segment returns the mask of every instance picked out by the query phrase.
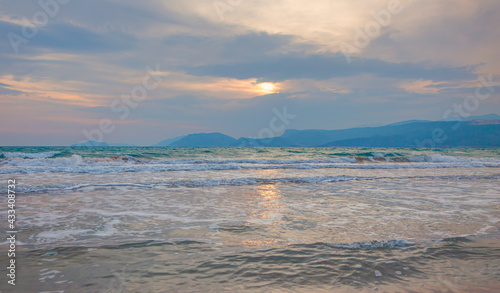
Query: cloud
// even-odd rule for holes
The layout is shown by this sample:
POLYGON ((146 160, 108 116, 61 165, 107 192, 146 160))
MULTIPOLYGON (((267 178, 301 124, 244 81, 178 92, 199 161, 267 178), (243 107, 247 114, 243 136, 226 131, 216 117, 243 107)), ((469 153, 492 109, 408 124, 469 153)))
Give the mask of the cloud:
POLYGON ((381 77, 408 79, 423 79, 435 81, 460 80, 474 79, 474 66, 466 67, 450 67, 428 66, 421 63, 399 62, 392 62, 379 59, 353 58, 351 63, 346 62, 345 56, 338 54, 314 54, 312 55, 283 55, 267 56, 251 61, 206 65, 189 68, 185 68, 186 72, 193 75, 208 76, 231 77, 241 79, 255 78, 265 81, 282 81, 292 79, 300 79, 307 78, 321 80, 337 77, 346 77, 364 74, 372 74, 381 77))
POLYGON ((394 18, 390 26, 364 50, 360 56, 371 58, 381 58, 399 61, 426 62, 434 64, 445 64, 449 66, 466 66, 472 64, 480 64, 477 69, 482 73, 500 75, 500 60, 496 49, 500 44, 500 33, 498 21, 500 17, 500 2, 496 0, 473 1, 463 0, 450 1, 446 0, 421 0, 406 2, 404 10, 399 16, 394 18))
POLYGON ((246 33, 227 36, 214 37, 191 35, 174 35, 166 37, 163 42, 167 49, 171 49, 180 48, 184 50, 197 51, 193 54, 203 54, 205 57, 204 61, 207 62, 207 55, 217 58, 216 60, 251 60, 281 50, 290 45, 295 37, 291 35, 273 34, 265 32, 246 32, 246 33))
POLYGON ((39 32, 45 36, 38 38, 34 38, 30 45, 57 52, 68 51, 73 53, 78 52, 84 52, 88 54, 103 52, 118 52, 122 51, 133 50, 137 42, 136 38, 132 35, 121 31, 107 31, 103 33, 96 32, 83 27, 67 24, 53 24, 45 27, 39 32))
MULTIPOLYGON (((499 39, 500 2, 496 0, 473 1, 467 0, 401 0, 404 7, 402 12, 392 17, 391 23, 348 63, 339 51, 339 43, 346 42, 352 44, 358 30, 374 19, 372 13, 386 8, 389 0, 317 0, 242 1, 220 19, 211 1, 187 0, 182 1, 134 0, 87 0, 69 2, 26 44, 21 45, 19 54, 15 55, 5 34, 12 32, 22 35, 22 17, 30 18, 41 9, 37 1, 0 1, 0 29, 5 35, 0 40, 0 84, 0 101, 10 107, 3 107, 2 118, 16 124, 16 130, 32 134, 53 131, 52 139, 69 144, 77 141, 83 128, 95 128, 101 118, 118 118, 109 108, 112 102, 141 84, 149 66, 154 68, 158 63, 169 75, 110 137, 110 141, 136 143, 143 141, 153 143, 160 139, 196 131, 221 131, 236 136, 256 136, 259 129, 268 125, 273 109, 287 106, 290 113, 299 115, 290 128, 337 128, 410 119, 436 119, 459 99, 473 94, 478 82, 476 74, 492 74, 495 81, 500 76, 499 39), (275 82, 277 94, 264 95, 256 83, 265 81, 275 82), (55 117, 50 122, 45 117, 55 117)), ((500 100, 495 97, 483 102, 476 114, 500 111, 500 100)), ((19 143, 37 140, 15 137, 19 143)), ((5 139, 5 130, 0 132, 0 138, 5 139)))
MULTIPOLYGON (((28 43, 20 45, 20 53, 29 53, 33 54, 37 50, 49 50, 52 52, 69 52, 76 53, 78 52, 91 53, 107 52, 112 51, 117 52, 133 49, 137 41, 133 35, 119 31, 96 32, 84 27, 66 23, 52 23, 38 29, 38 33, 31 38, 27 38, 28 43)), ((3 31, 14 32, 20 37, 24 38, 22 32, 22 26, 10 23, 0 21, 0 29, 3 31)), ((11 45, 6 37, 3 41, 2 47, 7 48, 11 45)), ((13 52, 10 47, 9 51, 13 52)))
POLYGON ((16 96, 23 93, 23 92, 17 90, 13 90, 6 87, 9 87, 9 85, 2 83, 0 83, 0 95, 11 95, 16 96))

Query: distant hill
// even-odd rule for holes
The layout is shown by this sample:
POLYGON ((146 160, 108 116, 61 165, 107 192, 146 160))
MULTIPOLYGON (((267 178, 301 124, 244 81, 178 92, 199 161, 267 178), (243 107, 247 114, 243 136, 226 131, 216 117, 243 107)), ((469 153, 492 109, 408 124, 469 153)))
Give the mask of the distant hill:
POLYGON ((324 145, 326 147, 500 147, 500 124, 495 124, 477 125, 470 122, 464 122, 457 128, 456 122, 436 122, 434 123, 416 123, 405 125, 406 133, 394 135, 376 135, 366 138, 357 138, 333 141, 324 145))
POLYGON ((281 136, 269 139, 253 139, 241 138, 237 141, 244 146, 281 146, 288 147, 301 146, 305 147, 324 146, 342 146, 391 147, 418 146, 419 142, 428 142, 433 136, 433 130, 442 129, 448 137, 444 142, 440 143, 433 142, 438 146, 471 146, 500 147, 498 140, 498 134, 495 127, 474 127, 497 124, 499 115, 493 114, 482 116, 472 116, 462 120, 462 123, 457 122, 457 118, 445 121, 412 120, 399 122, 377 127, 364 127, 336 130, 288 130, 281 136))
POLYGON ((127 144, 119 143, 109 143, 108 145, 112 147, 135 147, 136 145, 127 144))
POLYGON ((482 120, 500 120, 500 115, 494 114, 492 113, 490 114, 479 116, 459 117, 450 117, 439 121, 463 121, 482 120))
MULTIPOLYGON (((249 138, 244 137, 237 139, 221 133, 203 133, 191 134, 162 141, 154 146, 191 147, 311 147, 326 146, 330 147, 339 146, 382 147, 470 147, 500 147, 500 116, 495 113, 481 116, 473 116, 462 118, 452 117, 439 121, 415 120, 404 121, 376 127, 361 127, 337 130, 300 130, 290 129, 285 131, 281 136, 263 139, 249 138)), ((128 146, 130 145, 101 143, 94 141, 83 142, 72 146, 102 147, 109 146, 128 146)))
POLYGON ((384 136, 402 134, 406 132, 406 128, 405 125, 400 125, 394 126, 388 125, 390 126, 354 128, 339 130, 287 130, 282 136, 270 139, 263 139, 254 141, 254 145, 267 146, 301 146, 305 147, 320 146, 327 144, 334 141, 359 138, 366 138, 378 135, 384 136))
POLYGON ((185 137, 170 144, 169 146, 186 147, 225 147, 232 146, 236 143, 236 139, 227 135, 220 133, 201 133, 197 134, 190 134, 185 137))
POLYGON ((169 146, 173 143, 178 141, 186 137, 187 136, 179 136, 174 138, 168 139, 167 139, 158 143, 152 146, 155 147, 162 147, 169 146))
POLYGON ((131 147, 135 145, 124 144, 118 143, 112 143, 98 142, 94 140, 90 140, 92 141, 89 141, 72 145, 70 146, 73 147, 131 147))
POLYGON ((500 120, 472 120, 469 122, 475 125, 487 125, 496 124, 500 124, 500 120))
POLYGON ((241 137, 243 138, 238 139, 236 143, 231 146, 238 147, 260 147, 264 146, 269 147, 279 147, 284 146, 293 147, 300 146, 295 143, 295 142, 287 140, 286 138, 280 137, 276 137, 264 139, 247 138, 241 137))
POLYGON ((429 120, 407 120, 409 121, 405 121, 393 123, 386 125, 384 126, 396 126, 408 124, 414 123, 425 122, 433 122, 429 120))

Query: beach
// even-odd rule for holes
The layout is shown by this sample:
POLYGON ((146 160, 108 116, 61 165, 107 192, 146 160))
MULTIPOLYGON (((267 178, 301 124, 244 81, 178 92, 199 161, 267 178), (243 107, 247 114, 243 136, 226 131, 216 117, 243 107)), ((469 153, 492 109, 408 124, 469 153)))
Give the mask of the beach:
MULTIPOLYGON (((16 180, 16 287, 9 287, 5 279, 0 286, 2 292, 378 292, 494 292, 500 288, 500 151, 496 149, 321 148, 254 148, 56 147, 0 147, 0 180, 7 191, 7 180, 16 180)), ((0 263, 7 267, 9 243, 2 239, 0 263)), ((0 209, 1 229, 7 232, 7 202, 0 209)))

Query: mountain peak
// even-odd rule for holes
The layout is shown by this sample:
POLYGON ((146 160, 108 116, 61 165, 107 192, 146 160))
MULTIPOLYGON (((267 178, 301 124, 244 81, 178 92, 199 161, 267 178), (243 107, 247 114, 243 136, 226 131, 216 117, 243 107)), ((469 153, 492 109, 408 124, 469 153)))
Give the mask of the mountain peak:
POLYGON ((181 139, 174 142, 168 146, 191 147, 225 147, 233 145, 237 140, 233 137, 217 132, 212 133, 204 133, 190 134, 181 139))

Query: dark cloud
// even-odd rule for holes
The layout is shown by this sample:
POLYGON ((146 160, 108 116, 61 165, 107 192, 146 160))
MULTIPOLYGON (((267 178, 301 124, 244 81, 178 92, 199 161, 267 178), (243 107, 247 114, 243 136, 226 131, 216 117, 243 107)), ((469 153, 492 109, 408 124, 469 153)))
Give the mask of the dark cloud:
POLYGON ((192 66, 197 63, 206 64, 209 62, 223 62, 248 60, 250 62, 265 55, 269 55, 292 44, 294 37, 290 35, 276 34, 271 34, 264 32, 248 32, 243 34, 235 35, 213 37, 193 35, 175 35, 164 38, 161 44, 165 46, 164 52, 170 56, 176 56, 178 60, 186 60, 184 64, 188 64, 192 66))
MULTIPOLYGON (((87 0, 85 1, 70 1, 69 3, 59 6, 56 13, 50 17, 50 22, 66 22, 70 21, 75 23, 90 24, 95 27, 119 27, 124 29, 131 28, 142 28, 150 25, 156 22, 162 22, 166 24, 182 24, 187 22, 186 18, 175 13, 162 8, 161 2, 147 1, 128 4, 120 3, 116 1, 98 0, 87 0)), ((4 11, 8 11, 10 17, 20 19, 24 17, 31 21, 34 14, 40 11, 44 11, 38 1, 2 1, 0 4, 0 10, 4 11)), ((39 1, 44 3, 49 1, 39 1)))
POLYGON ((98 33, 85 28, 76 26, 69 24, 55 24, 47 26, 40 32, 45 35, 40 38, 35 38, 32 43, 34 46, 38 46, 55 51, 87 52, 91 53, 94 52, 126 51, 135 48, 136 38, 130 34, 119 31, 107 31, 103 33, 98 33))
POLYGON ((15 53, 14 52, 14 51, 9 40, 8 35, 8 34, 12 32, 18 34, 19 36, 23 36, 20 30, 21 26, 9 22, 1 21, 0 19, 0 32, 2 32, 0 39, 0 60, 6 57, 3 55, 15 53))
MULTIPOLYGON (((3 31, 11 32, 22 38, 26 39, 28 43, 22 43, 19 45, 20 53, 29 53, 34 54, 41 49, 47 49, 53 52, 68 52, 77 53, 81 52, 90 53, 115 51, 123 51, 133 49, 137 40, 133 35, 120 31, 110 31, 98 32, 79 26, 74 25, 67 23, 51 23, 39 28, 37 33, 31 38, 25 38, 22 31, 23 26, 0 21, 0 29, 3 31)), ((3 38, 1 46, 13 52, 9 38, 3 38)))
POLYGON ((5 86, 9 86, 3 83, 0 83, 0 95, 13 95, 15 96, 23 93, 23 92, 15 90, 12 90, 5 87, 5 86))
POLYGON ((241 79, 255 78, 267 81, 280 81, 305 78, 320 80, 324 80, 337 77, 346 77, 364 74, 372 74, 381 77, 408 79, 421 79, 437 81, 458 80, 469 80, 475 77, 474 71, 475 67, 451 67, 429 66, 419 63, 404 62, 400 63, 392 62, 379 59, 372 59, 352 57, 352 62, 346 62, 346 58, 340 54, 313 55, 280 55, 268 56, 251 61, 216 64, 185 68, 186 72, 193 75, 227 77, 241 79))
POLYGON ((231 58, 236 58, 245 59, 249 57, 261 57, 262 55, 266 55, 291 43, 294 36, 278 34, 271 34, 263 32, 259 33, 255 32, 236 36, 224 42, 223 50, 221 50, 222 55, 231 58))

